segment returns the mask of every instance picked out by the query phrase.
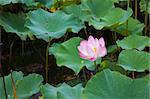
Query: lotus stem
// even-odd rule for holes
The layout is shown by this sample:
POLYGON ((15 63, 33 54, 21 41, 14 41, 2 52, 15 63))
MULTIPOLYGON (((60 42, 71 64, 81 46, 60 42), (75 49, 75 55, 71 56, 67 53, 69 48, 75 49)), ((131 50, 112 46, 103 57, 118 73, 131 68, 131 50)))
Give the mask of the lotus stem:
POLYGON ((84 69, 83 67, 83 75, 85 82, 87 82, 86 71, 85 67, 84 69))
POLYGON ((98 68, 96 62, 97 61, 94 61, 94 65, 96 69, 96 74, 98 72, 98 68))
POLYGON ((132 72, 132 79, 136 78, 135 77, 135 74, 133 70, 132 72))
MULTIPOLYGON (((126 35, 128 35, 128 19, 126 22, 126 35)), ((130 0, 128 0, 127 5, 127 9, 129 9, 130 5, 130 0)))
POLYGON ((137 19, 137 7, 138 3, 137 0, 135 0, 135 19, 137 19))
POLYGON ((127 8, 131 7, 130 6, 130 0, 128 0, 127 4, 127 8))
POLYGON ((84 30, 86 37, 88 37, 88 34, 85 27, 84 30))
POLYGON ((148 21, 147 23, 148 19, 148 13, 145 11, 144 24, 145 22, 145 30, 144 28, 145 37, 147 34, 147 29, 148 21))
POLYGON ((14 43, 16 39, 16 37, 15 37, 10 46, 10 50, 9 55, 10 53, 9 58, 9 66, 11 64, 12 54, 12 50, 14 43))
POLYGON ((45 78, 47 84, 48 80, 48 58, 49 48, 51 41, 50 39, 47 45, 46 52, 46 60, 45 67, 45 71, 46 75, 45 73, 46 80, 45 78))
POLYGON ((14 81, 12 71, 11 69, 10 73, 11 75, 12 85, 14 93, 14 95, 15 99, 18 99, 17 93, 14 81))

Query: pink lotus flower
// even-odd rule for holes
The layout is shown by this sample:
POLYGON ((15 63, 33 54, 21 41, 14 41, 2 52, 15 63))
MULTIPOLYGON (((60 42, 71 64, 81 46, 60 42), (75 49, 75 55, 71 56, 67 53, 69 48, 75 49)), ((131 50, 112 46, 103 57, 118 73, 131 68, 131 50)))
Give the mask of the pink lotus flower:
POLYGON ((106 47, 105 46, 105 42, 102 36, 99 40, 96 38, 94 40, 93 36, 89 36, 88 40, 84 40, 80 42, 80 46, 78 46, 79 56, 84 59, 90 60, 91 61, 95 61, 97 58, 105 56, 107 53, 106 47))

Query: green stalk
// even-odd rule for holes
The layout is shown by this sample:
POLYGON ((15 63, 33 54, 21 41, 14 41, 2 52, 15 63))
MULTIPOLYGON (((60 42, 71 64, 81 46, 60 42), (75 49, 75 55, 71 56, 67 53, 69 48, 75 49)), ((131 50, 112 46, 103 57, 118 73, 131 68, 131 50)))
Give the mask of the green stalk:
POLYGON ((130 5, 131 9, 133 7, 132 2, 132 0, 131 0, 130 5))
POLYGON ((94 65, 96 69, 96 74, 98 72, 98 68, 96 62, 97 61, 94 61, 94 65))
POLYGON ((135 74, 133 70, 132 72, 132 79, 136 78, 135 77, 135 74))
POLYGON ((85 27, 84 30, 86 37, 88 37, 88 34, 85 27))
POLYGON ((131 7, 130 6, 130 0, 128 0, 127 4, 127 8, 131 7))
MULTIPOLYGON (((12 72, 12 70, 10 71, 12 83, 14 94, 15 99, 18 99, 15 86, 13 77, 12 72)), ((14 43, 16 39, 16 37, 15 37, 10 46, 10 50, 9 55, 10 53, 9 58, 9 66, 10 66, 12 58, 12 50, 14 43)))
POLYGON ((137 19, 137 7, 138 3, 137 0, 135 0, 135 19, 137 19))
POLYGON ((10 73, 11 75, 12 85, 14 93, 14 98, 17 99, 18 99, 17 93, 14 81, 12 71, 11 69, 10 73))
POLYGON ((45 71, 46 75, 45 73, 46 80, 46 84, 48 81, 48 58, 49 52, 49 48, 51 41, 50 39, 47 45, 46 52, 46 60, 45 67, 45 71))
POLYGON ((147 29, 148 21, 147 23, 148 19, 148 13, 145 11, 144 24, 145 22, 145 30, 144 28, 145 37, 147 34, 147 29))
MULTIPOLYGON (((128 19, 126 22, 126 35, 128 35, 128 19)), ((130 0, 128 0, 127 5, 127 10, 130 6, 130 0)))
POLYGON ((126 33, 125 31, 127 37, 128 33, 128 19, 126 22, 126 33))
POLYGON ((83 72, 83 76, 86 83, 87 81, 86 72, 85 74, 86 69, 84 67, 83 72))
POLYGON ((14 43, 16 39, 16 37, 15 37, 10 46, 10 48, 9 55, 10 53, 9 58, 9 66, 11 64, 12 56, 12 50, 14 43))

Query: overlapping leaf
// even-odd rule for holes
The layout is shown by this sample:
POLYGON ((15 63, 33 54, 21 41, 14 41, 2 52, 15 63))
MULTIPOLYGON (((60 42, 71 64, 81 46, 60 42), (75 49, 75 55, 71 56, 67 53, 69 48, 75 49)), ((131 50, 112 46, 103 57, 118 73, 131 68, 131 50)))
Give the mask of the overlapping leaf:
POLYGON ((25 40, 27 37, 28 35, 31 39, 32 38, 33 32, 31 32, 28 28, 24 27, 26 15, 23 13, 14 14, 10 13, 6 13, 2 12, 0 16, 0 25, 3 26, 6 31, 6 32, 10 32, 15 33, 23 40, 25 40))
POLYGON ((50 8, 55 2, 54 1, 56 0, 36 0, 39 2, 45 6, 45 7, 50 8))
POLYGON ((93 15, 93 17, 99 18, 105 16, 108 12, 110 10, 113 8, 114 8, 114 2, 111 0, 81 0, 83 5, 84 5, 84 9, 87 10, 89 10, 93 15))
POLYGON ((117 45, 124 49, 135 49, 142 50, 146 47, 144 46, 149 46, 150 44, 150 38, 149 38, 145 36, 131 35, 127 37, 122 40, 118 40, 117 43, 117 45))
POLYGON ((118 28, 114 28, 111 30, 113 30, 120 34, 124 36, 127 36, 133 34, 142 35, 143 27, 144 29, 144 24, 142 23, 139 22, 141 21, 131 18, 131 16, 128 20, 128 26, 127 23, 125 23, 117 27, 118 28))
POLYGON ((119 55, 118 64, 126 70, 133 71, 139 71, 137 72, 146 71, 144 70, 149 69, 150 65, 149 61, 150 57, 150 54, 149 53, 135 50, 123 50, 119 55))
MULTIPOLYGON (((7 75, 9 76, 5 76, 5 82, 6 90, 8 95, 8 99, 13 99, 13 97, 14 97, 12 84, 11 75, 7 75)), ((13 72, 12 74, 13 76, 12 75, 15 85, 19 80, 23 79, 23 73, 21 72, 13 72)), ((0 77, 0 90, 1 88, 0 95, 0 99, 4 99, 5 98, 5 94, 3 82, 2 77, 0 77)))
POLYGON ((110 27, 114 25, 119 25, 124 23, 132 14, 132 10, 130 8, 126 11, 120 8, 114 8, 110 10, 109 9, 109 13, 108 11, 107 14, 99 19, 91 19, 89 22, 89 24, 93 25, 96 29, 102 29, 104 27, 110 27))
MULTIPOLYGON (((41 86, 43 80, 42 76, 41 76, 37 74, 29 74, 27 77, 26 75, 23 79, 23 73, 21 72, 14 72, 13 71, 12 76, 14 80, 15 88, 16 86, 17 95, 19 99, 23 99, 28 98, 39 91, 40 87, 40 84, 41 86)), ((14 99, 14 93, 12 83, 11 75, 9 75, 5 77, 5 81, 6 89, 8 95, 8 99, 14 99)), ((2 80, 2 76, 0 79, 0 90, 1 88, 0 94, 0 98, 3 99, 4 99, 5 95, 4 88, 2 80)))
POLYGON ((149 99, 149 95, 148 90, 149 92, 150 85, 149 81, 144 79, 132 79, 120 74, 121 73, 116 72, 113 72, 109 70, 105 70, 97 74, 89 81, 88 82, 85 88, 84 93, 85 99, 124 99, 122 98, 129 99, 149 99))
POLYGON ((18 3, 22 3, 27 5, 28 6, 37 6, 38 2, 35 2, 35 0, 0 0, 0 5, 4 5, 14 3, 12 4, 18 3))
POLYGON ((82 4, 78 5, 73 4, 69 6, 67 6, 62 10, 65 12, 69 14, 71 14, 75 17, 82 21, 84 24, 84 21, 88 21, 88 20, 91 16, 91 15, 90 11, 84 9, 83 5, 82 4))
POLYGON ((139 4, 140 4, 140 9, 142 12, 145 11, 149 13, 150 15, 150 1, 148 0, 141 0, 139 4))
POLYGON ((82 95, 83 88, 81 84, 75 85, 77 86, 72 87, 64 83, 62 85, 58 87, 54 87, 48 84, 45 85, 41 87, 41 92, 44 98, 47 99, 83 99, 83 93, 82 95))
POLYGON ((100 72, 101 71, 108 68, 113 71, 117 71, 121 73, 122 74, 126 75, 127 73, 123 68, 119 66, 117 62, 113 62, 110 60, 111 61, 107 60, 105 60, 101 62, 101 66, 99 68, 100 72))
POLYGON ((67 31, 69 29, 73 30, 71 31, 76 33, 83 27, 83 23, 82 25, 78 20, 79 19, 77 19, 71 15, 68 15, 61 11, 56 11, 55 13, 51 13, 43 10, 42 9, 38 9, 38 10, 30 12, 28 15, 28 20, 26 24, 26 28, 27 27, 34 32, 37 37, 37 38, 41 38, 47 41, 50 39, 48 38, 59 38, 64 35, 67 31))
MULTIPOLYGON (((74 37, 74 38, 69 39, 71 40, 65 41, 65 42, 61 44, 50 48, 49 52, 50 52, 55 55, 56 61, 58 66, 65 66, 71 69, 77 74, 79 73, 81 69, 85 66, 89 69, 94 70, 95 67, 93 62, 86 60, 81 59, 79 56, 77 46, 79 46, 79 44, 81 40, 82 39, 78 37, 74 37)), ((98 59, 97 62, 98 65, 101 61, 101 59, 98 59)))
POLYGON ((39 91, 39 88, 42 83, 43 79, 41 75, 35 74, 29 74, 29 75, 24 77, 22 80, 18 81, 17 88, 16 87, 18 97, 27 97, 31 96, 39 91))

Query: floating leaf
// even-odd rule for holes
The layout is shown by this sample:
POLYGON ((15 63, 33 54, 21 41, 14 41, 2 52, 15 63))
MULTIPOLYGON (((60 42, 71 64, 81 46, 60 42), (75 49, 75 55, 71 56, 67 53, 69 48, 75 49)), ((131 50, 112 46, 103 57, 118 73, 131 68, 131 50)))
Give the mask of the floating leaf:
MULTIPOLYGON (((65 66, 71 69, 77 74, 79 73, 81 69, 85 66, 89 69, 93 70, 95 69, 94 62, 93 62, 86 60, 80 58, 78 52, 77 45, 78 47, 81 40, 82 39, 78 37, 74 37, 70 39, 71 40, 65 41, 65 42, 61 44, 50 48, 49 52, 54 54, 58 66, 65 66)), ((101 59, 98 59, 97 62, 98 65, 101 61, 101 59)))
POLYGON ((144 24, 142 23, 140 23, 140 21, 136 19, 134 19, 130 17, 128 20, 128 25, 127 27, 127 23, 125 23, 121 25, 114 29, 114 31, 115 31, 120 34, 124 36, 129 36, 127 35, 135 34, 142 35, 143 27, 144 29, 144 24))
POLYGON ((41 92, 44 98, 45 99, 83 99, 83 97, 82 92, 83 88, 81 84, 75 85, 77 86, 72 87, 64 83, 62 85, 58 87, 54 87, 48 84, 45 85, 41 87, 41 92))
POLYGON ((135 71, 141 72, 147 69, 149 69, 150 65, 149 63, 150 55, 149 53, 135 50, 123 50, 119 55, 118 64, 126 70, 135 71))
POLYGON ((117 43, 117 45, 124 49, 135 49, 142 50, 146 47, 144 46, 149 46, 150 44, 150 38, 149 38, 145 36, 132 35, 127 37, 126 37, 122 40, 118 40, 117 43))
POLYGON ((81 23, 71 15, 68 15, 61 11, 56 11, 55 13, 51 13, 43 10, 42 9, 38 9, 38 10, 33 11, 28 14, 28 20, 26 24, 26 28, 27 27, 34 32, 37 37, 37 38, 41 38, 47 41, 48 41, 50 37, 53 38, 59 38, 64 35, 67 31, 69 29, 73 30, 71 31, 77 33, 83 26, 83 24, 79 24, 81 23))
MULTIPOLYGON (((41 76, 37 74, 31 74, 27 76, 26 75, 23 79, 23 73, 21 72, 15 72, 15 70, 12 74, 14 81, 15 86, 16 88, 18 99, 26 99, 28 98, 39 91, 40 87, 40 84, 41 86, 43 80, 42 76, 41 76)), ((8 95, 8 99, 14 99, 14 93, 12 83, 11 76, 10 74, 7 76, 5 76, 5 80, 6 90, 8 95)), ((0 77, 0 90, 1 88, 0 95, 0 99, 4 99, 5 95, 4 88, 2 84, 3 84, 2 79, 2 77, 0 77)))
POLYGON ((28 36, 32 38, 33 31, 32 33, 28 28, 24 27, 26 15, 23 13, 14 14, 10 13, 6 13, 2 12, 0 16, 0 25, 3 26, 7 33, 8 32, 15 33, 23 40, 25 40, 27 37, 28 36))
POLYGON ((94 19, 90 20, 89 24, 92 25, 97 29, 102 29, 104 27, 110 27, 114 25, 119 25, 124 23, 132 14, 132 9, 130 9, 130 8, 126 11, 120 8, 115 8, 111 9, 108 13, 107 11, 107 14, 99 19, 94 19))
POLYGON ((85 99, 124 99, 122 98, 129 99, 149 99, 149 93, 150 84, 148 80, 142 79, 132 79, 120 74, 121 73, 116 72, 113 72, 109 70, 105 70, 101 72, 96 74, 91 80, 89 80, 86 86, 84 91, 85 99))

